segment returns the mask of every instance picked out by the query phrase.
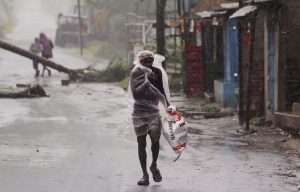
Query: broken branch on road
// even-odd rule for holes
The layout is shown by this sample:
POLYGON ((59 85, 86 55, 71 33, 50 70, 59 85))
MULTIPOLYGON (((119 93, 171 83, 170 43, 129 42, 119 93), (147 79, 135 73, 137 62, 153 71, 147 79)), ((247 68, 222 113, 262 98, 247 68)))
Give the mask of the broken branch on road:
POLYGON ((21 48, 0 40, 0 48, 1 48, 14 53, 43 64, 44 65, 55 70, 68 74, 71 81, 79 80, 85 82, 116 82, 124 79, 126 75, 128 75, 131 69, 131 65, 126 65, 122 59, 118 58, 113 59, 110 63, 108 68, 102 71, 95 70, 90 67, 83 69, 70 69, 54 62, 54 61, 49 60, 21 48))
POLYGON ((25 89, 17 91, 16 90, 4 91, 0 91, 0 98, 15 98, 13 99, 22 98, 28 98, 45 97, 50 97, 46 93, 42 86, 38 85, 28 85, 30 86, 25 86, 25 89))
POLYGON ((70 79, 73 80, 77 80, 81 75, 75 70, 70 69, 65 67, 50 60, 48 60, 42 57, 21 48, 0 40, 0 48, 1 48, 14 53, 38 62, 48 67, 58 71, 61 72, 66 73, 68 74, 70 79))

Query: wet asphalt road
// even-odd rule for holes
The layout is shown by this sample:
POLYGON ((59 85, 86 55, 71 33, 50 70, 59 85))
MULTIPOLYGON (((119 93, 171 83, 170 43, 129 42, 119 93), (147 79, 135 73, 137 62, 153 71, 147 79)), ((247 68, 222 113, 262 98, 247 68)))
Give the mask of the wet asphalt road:
MULTIPOLYGON (((163 175, 163 183, 154 183, 151 178, 149 187, 140 187, 135 184, 141 175, 137 154, 137 145, 128 114, 126 92, 112 84, 72 84, 67 87, 60 86, 60 80, 67 77, 54 71, 53 77, 33 78, 34 73, 30 61, 4 51, 0 49, 0 88, 13 86, 17 83, 39 83, 44 86, 50 97, 46 98, 13 100, 9 99, 0 99, 0 192, 149 192, 268 192, 276 192, 297 191, 297 185, 299 181, 297 177, 284 177, 277 173, 293 171, 296 176, 300 176, 298 171, 283 157, 275 151, 257 150, 249 148, 247 144, 234 137, 230 130, 220 130, 217 125, 205 126, 198 126, 200 134, 189 134, 189 146, 180 159, 175 163, 171 163, 175 156, 163 139, 159 160, 159 167, 163 175)), ((27 4, 18 10, 19 26, 7 37, 7 41, 14 42, 23 48, 28 47, 33 35, 42 30, 48 32, 52 37, 55 26, 55 18, 41 13, 42 8, 39 0, 27 0, 27 4), (40 30, 32 26, 40 26, 40 30), (50 25, 45 25, 46 20, 50 25)), ((54 60, 72 68, 80 68, 88 65, 85 61, 66 55, 63 50, 56 48, 54 60)))

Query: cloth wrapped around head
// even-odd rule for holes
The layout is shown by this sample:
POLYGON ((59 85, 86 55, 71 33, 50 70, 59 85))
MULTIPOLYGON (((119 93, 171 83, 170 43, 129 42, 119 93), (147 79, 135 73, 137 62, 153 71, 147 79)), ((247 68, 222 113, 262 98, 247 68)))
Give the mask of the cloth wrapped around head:
POLYGON ((153 58, 154 58, 154 53, 150 51, 146 50, 143 50, 145 51, 141 51, 138 55, 138 58, 140 61, 144 59, 153 58))
POLYGON ((136 65, 141 65, 141 61, 144 59, 149 58, 154 58, 154 53, 150 51, 146 50, 142 50, 144 51, 141 51, 136 55, 135 60, 133 63, 136 65))

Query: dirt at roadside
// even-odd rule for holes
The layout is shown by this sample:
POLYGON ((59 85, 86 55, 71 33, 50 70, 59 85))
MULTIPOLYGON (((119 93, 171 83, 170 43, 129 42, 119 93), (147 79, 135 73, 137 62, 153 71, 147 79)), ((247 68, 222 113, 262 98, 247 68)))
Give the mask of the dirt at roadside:
POLYGON ((275 147, 281 153, 289 156, 300 157, 300 138, 296 136, 293 136, 289 133, 278 127, 270 126, 252 126, 251 129, 254 130, 253 133, 247 134, 244 135, 243 138, 248 141, 253 143, 258 146, 265 147, 263 148, 275 147))
MULTIPOLYGON (((193 134, 198 134, 204 136, 208 134, 216 135, 220 138, 233 138, 236 140, 248 143, 247 148, 259 149, 266 150, 275 150, 284 155, 290 157, 300 157, 300 138, 293 136, 289 133, 280 128, 276 127, 267 123, 260 126, 252 125, 250 126, 250 130, 247 134, 243 128, 239 126, 237 113, 233 115, 231 115, 219 118, 206 118, 202 115, 198 115, 188 116, 187 120, 189 127, 189 132, 193 134)), ((181 96, 173 97, 173 101, 172 103, 176 105, 179 111, 201 112, 201 107, 208 105, 203 105, 207 102, 201 99, 188 99, 181 96)))

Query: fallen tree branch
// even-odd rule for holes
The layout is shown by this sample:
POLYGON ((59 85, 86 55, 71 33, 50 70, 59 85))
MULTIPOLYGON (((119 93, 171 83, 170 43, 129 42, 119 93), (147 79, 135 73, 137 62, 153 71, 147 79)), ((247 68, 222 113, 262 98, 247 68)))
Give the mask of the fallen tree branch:
POLYGON ((1 92, 0 90, 0 98, 15 98, 13 99, 22 98, 29 98, 44 97, 48 97, 48 96, 42 86, 38 85, 32 85, 34 86, 30 86, 23 90, 15 92, 11 91, 12 92, 1 92))
POLYGON ((18 47, 0 40, 0 48, 1 48, 6 50, 17 54, 32 60, 34 60, 48 67, 56 70, 60 72, 66 73, 68 74, 70 79, 73 80, 75 80, 79 78, 80 77, 80 73, 78 73, 78 71, 67 68, 50 60, 48 60, 31 52, 18 47))

